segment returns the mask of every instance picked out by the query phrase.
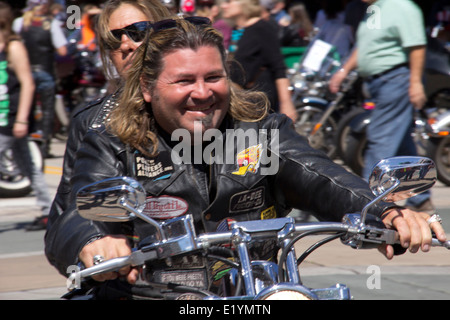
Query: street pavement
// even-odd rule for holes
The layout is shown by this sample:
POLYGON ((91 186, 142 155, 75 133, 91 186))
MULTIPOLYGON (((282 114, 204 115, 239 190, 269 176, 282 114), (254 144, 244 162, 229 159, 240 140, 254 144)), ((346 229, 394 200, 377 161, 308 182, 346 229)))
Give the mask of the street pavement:
MULTIPOLYGON (((299 268, 304 285, 313 288, 323 288, 339 283, 347 285, 354 299, 359 300, 375 300, 382 299, 445 300, 450 299, 450 251, 444 248, 433 247, 430 252, 413 254, 408 252, 389 261, 376 250, 356 250, 341 244, 338 239, 314 251, 299 268)), ((66 279, 49 264, 45 256, 43 238, 46 231, 25 231, 25 226, 41 213, 35 205, 35 198, 31 195, 23 198, 0 198, 0 300, 38 300, 59 299, 66 291, 66 279)), ((53 140, 51 151, 55 157, 46 160, 45 177, 54 196, 62 172, 62 157, 65 147, 65 142, 53 140)), ((450 237, 450 188, 438 182, 432 190, 432 199, 434 204, 444 221, 443 225, 450 237)), ((300 241, 296 246, 297 252, 301 252, 320 238, 313 237, 300 241)))

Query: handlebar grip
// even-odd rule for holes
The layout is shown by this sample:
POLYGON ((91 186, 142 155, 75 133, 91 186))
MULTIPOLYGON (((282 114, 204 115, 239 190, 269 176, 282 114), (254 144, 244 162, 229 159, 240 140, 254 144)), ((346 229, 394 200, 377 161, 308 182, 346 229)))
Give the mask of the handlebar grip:
POLYGON ((103 273, 116 271, 124 267, 131 265, 131 256, 126 256, 117 258, 107 260, 91 267, 84 269, 80 271, 78 276, 81 278, 85 278, 90 277, 94 275, 103 273))
MULTIPOLYGON (((406 252, 407 248, 404 248, 400 245, 399 240, 398 234, 396 231, 396 243, 392 245, 394 250, 394 255, 400 255, 406 252)), ((450 250, 450 240, 448 240, 444 242, 442 242, 435 238, 433 238, 431 244, 432 247, 443 247, 450 250)))

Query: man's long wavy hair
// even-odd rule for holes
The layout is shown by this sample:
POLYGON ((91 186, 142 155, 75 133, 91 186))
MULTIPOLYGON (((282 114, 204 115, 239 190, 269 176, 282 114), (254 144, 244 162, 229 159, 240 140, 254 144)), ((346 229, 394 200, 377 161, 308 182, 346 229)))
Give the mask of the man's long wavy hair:
MULTIPOLYGON (((220 32, 209 26, 196 26, 183 19, 177 19, 177 27, 149 33, 147 39, 135 52, 132 64, 128 70, 125 83, 119 99, 119 105, 111 112, 108 128, 125 143, 130 145, 144 154, 151 156, 156 154, 158 142, 157 137, 157 130, 150 103, 146 103, 143 97, 142 86, 151 93, 164 67, 164 56, 177 50, 188 48, 194 50, 204 46, 209 46, 217 48, 221 54, 225 70, 227 65, 227 55, 223 43, 223 38, 220 32)), ((250 122, 255 122, 261 120, 267 115, 269 104, 266 94, 256 91, 243 90, 228 79, 230 91, 230 104, 228 113, 233 119, 250 122)))

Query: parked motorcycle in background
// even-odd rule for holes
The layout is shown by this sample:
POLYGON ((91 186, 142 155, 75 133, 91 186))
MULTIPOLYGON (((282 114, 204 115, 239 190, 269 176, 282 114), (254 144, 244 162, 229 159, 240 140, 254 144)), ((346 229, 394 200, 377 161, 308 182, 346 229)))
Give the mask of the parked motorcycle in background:
POLYGON ((445 111, 428 118, 427 131, 430 137, 426 152, 426 155, 434 160, 436 164, 438 179, 445 184, 450 186, 450 137, 449 133, 450 127, 450 49, 449 42, 442 41, 438 36, 440 28, 437 27, 433 29, 435 32, 435 37, 431 39, 429 46, 433 49, 428 53, 430 74, 435 80, 432 82, 427 82, 426 90, 433 93, 429 99, 435 105, 445 109, 445 111))
POLYGON ((296 132, 308 138, 311 147, 324 151, 330 157, 340 156, 342 152, 341 141, 347 132, 347 113, 359 113, 363 111, 360 107, 364 102, 362 91, 362 83, 356 72, 350 73, 344 82, 340 91, 336 94, 329 93, 328 82, 333 73, 337 71, 341 65, 339 56, 330 45, 320 40, 316 40, 306 51, 300 63, 289 69, 289 76, 291 83, 292 98, 297 111, 298 118, 295 124, 296 132))
POLYGON ((73 76, 71 78, 71 83, 67 85, 70 90, 70 96, 66 97, 70 100, 69 108, 72 110, 81 105, 85 105, 87 103, 105 95, 106 91, 106 79, 103 73, 101 59, 98 50, 92 51, 93 50, 88 50, 84 47, 78 47, 78 49, 74 55, 75 63, 75 68, 73 76))
MULTIPOLYGON (((345 139, 345 148, 342 154, 342 159, 347 166, 356 174, 361 175, 364 165, 364 156, 367 145, 366 131, 367 127, 370 122, 371 112, 372 109, 366 109, 363 113, 355 114, 353 118, 349 119, 348 126, 349 133, 342 139, 345 139)), ((418 155, 425 155, 428 144, 429 136, 427 130, 427 119, 436 111, 429 106, 421 110, 414 111, 414 129, 412 133, 417 149, 418 155)), ((372 107, 376 108, 376 104, 372 107)))
MULTIPOLYGON (((397 157, 381 161, 375 168, 370 178, 371 189, 377 197, 359 213, 347 214, 341 222, 329 222, 295 223, 291 217, 240 222, 231 222, 227 230, 197 235, 194 229, 193 217, 189 214, 159 223, 143 213, 146 199, 145 189, 135 180, 127 177, 111 178, 97 182, 80 189, 77 195, 77 206, 80 216, 90 220, 117 222, 125 222, 139 217, 156 228, 155 234, 144 240, 130 255, 104 261, 85 269, 78 266, 70 267, 67 283, 71 291, 67 297, 76 297, 77 293, 86 292, 79 288, 84 287, 91 276, 118 270, 126 266, 143 267, 140 280, 140 295, 145 292, 142 288, 146 285, 162 291, 158 299, 225 300, 344 300, 352 298, 349 288, 341 283, 325 288, 311 288, 305 285, 300 277, 299 266, 314 250, 335 239, 341 239, 342 243, 358 249, 376 248, 381 244, 397 244, 397 231, 385 228, 381 220, 367 214, 369 208, 380 200, 391 201, 403 200, 431 188, 436 182, 436 171, 433 163, 430 159, 418 157, 397 157), (252 260, 250 254, 251 246, 258 242, 274 242, 280 249, 278 264, 272 261, 252 260), (307 236, 325 236, 300 255, 296 254, 294 244, 307 236), (198 265, 194 271, 178 261, 189 262, 192 255, 204 257, 212 263, 198 265), (219 282, 222 289, 219 293, 210 291, 211 275, 215 275, 214 281, 219 282), (161 272, 144 272, 153 265, 165 266, 161 272), (229 253, 228 259, 219 253, 229 253)), ((450 241, 443 242, 433 239, 432 246, 440 246, 450 249, 450 241)), ((135 298, 145 298, 136 294, 135 298)))
POLYGON ((85 46, 77 45, 77 34, 69 36, 69 56, 66 58, 60 57, 58 65, 58 90, 55 101, 55 124, 54 137, 61 140, 65 140, 70 120, 71 113, 77 108, 85 106, 89 102, 95 100, 107 94, 107 82, 102 69, 102 64, 98 49, 96 50, 90 50, 85 46))
POLYGON ((435 160, 437 171, 437 176, 440 181, 450 187, 450 90, 446 90, 446 92, 441 92, 448 105, 449 110, 435 117, 428 118, 427 129, 428 136, 430 136, 426 151, 426 155, 435 160))
MULTIPOLYGON (((5 151, 0 157, 0 197, 22 197, 28 195, 32 190, 30 179, 23 173, 21 167, 18 163, 23 156, 18 148, 13 145, 13 147, 5 151)), ((28 139, 28 143, 31 159, 34 164, 39 170, 43 170, 45 160, 42 153, 42 149, 44 142, 42 135, 42 131, 33 131, 29 133, 28 139)), ((29 116, 33 118, 33 123, 36 124, 42 121, 42 108, 39 94, 36 94, 35 104, 33 108, 33 113, 29 116)))
MULTIPOLYGON (((29 178, 23 174, 16 160, 22 156, 17 149, 13 147, 13 148, 6 150, 4 154, 0 158, 0 197, 22 197, 27 195, 32 191, 31 182, 29 178)), ((31 157, 33 162, 39 170, 43 170, 44 165, 44 161, 39 144, 39 141, 29 136, 28 141, 31 157)))

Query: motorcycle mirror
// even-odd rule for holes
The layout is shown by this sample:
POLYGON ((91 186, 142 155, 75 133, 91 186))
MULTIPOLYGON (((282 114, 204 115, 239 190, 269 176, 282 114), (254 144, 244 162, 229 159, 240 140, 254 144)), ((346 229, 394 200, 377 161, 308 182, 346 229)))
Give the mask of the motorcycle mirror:
POLYGON ((116 177, 99 181, 88 185, 80 189, 77 194, 77 208, 80 215, 86 219, 99 221, 116 222, 128 221, 136 218, 136 213, 141 211, 141 207, 145 202, 145 192, 142 186, 136 181, 127 177, 116 177), (128 208, 123 204, 127 204, 128 208))
POLYGON ((115 177, 95 182, 80 189, 77 193, 77 199, 76 203, 79 214, 86 219, 99 221, 114 222, 120 222, 129 221, 137 217, 154 226, 159 234, 161 241, 166 239, 163 229, 155 220, 142 213, 146 203, 146 192, 142 185, 137 181, 128 177, 115 177))
POLYGON ((428 190, 435 184, 437 177, 436 168, 434 163, 431 159, 423 157, 403 156, 405 157, 395 157, 382 160, 375 166, 369 179, 369 185, 375 195, 380 196, 387 193, 382 199, 385 201, 394 202, 406 199, 428 190), (389 189, 393 189, 388 192, 389 189))
POLYGON ((394 157, 385 159, 376 164, 369 179, 369 184, 372 191, 377 197, 364 207, 361 213, 361 227, 365 224, 367 214, 370 207, 382 200, 390 202, 394 202, 406 199, 425 191, 429 189, 435 184, 437 177, 436 168, 434 163, 431 159, 423 157, 405 156, 407 157, 394 157))

